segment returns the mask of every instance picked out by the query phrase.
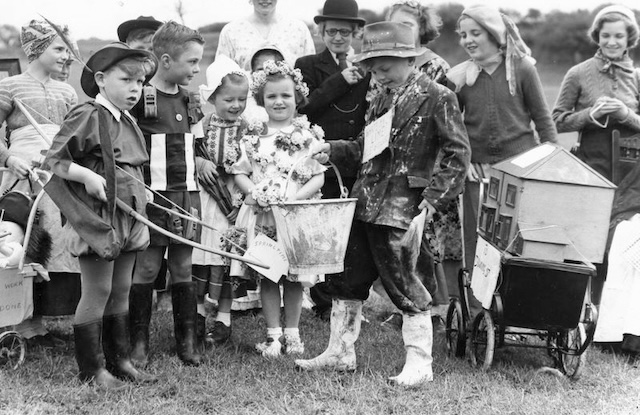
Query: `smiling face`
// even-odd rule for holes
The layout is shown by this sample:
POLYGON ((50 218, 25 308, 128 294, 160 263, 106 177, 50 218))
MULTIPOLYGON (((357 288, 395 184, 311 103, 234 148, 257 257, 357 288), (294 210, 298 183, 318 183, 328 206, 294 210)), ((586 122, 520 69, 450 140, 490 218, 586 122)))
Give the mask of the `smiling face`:
POLYGON ((465 18, 459 21, 458 33, 460 37, 460 44, 472 59, 478 61, 482 61, 494 56, 500 51, 497 41, 489 34, 490 33, 474 20, 470 18, 465 18))
POLYGON ((604 22, 599 33, 599 42, 598 42, 604 56, 612 60, 615 60, 621 58, 627 49, 628 41, 628 35, 626 26, 624 22, 620 20, 621 21, 609 22, 604 22))
POLYGON ((143 85, 145 78, 145 72, 143 66, 136 61, 125 60, 112 67, 105 72, 97 72, 95 78, 101 94, 117 107, 121 110, 130 110, 138 101, 141 95, 143 85))
POLYGON ((405 83, 409 77, 414 67, 414 63, 412 59, 407 58, 385 57, 381 57, 377 58, 373 58, 365 61, 365 65, 372 75, 375 80, 382 85, 389 88, 395 88, 405 83))
POLYGON ((353 31, 354 29, 353 24, 345 21, 333 20, 327 20, 324 24, 324 29, 322 35, 323 42, 329 50, 335 54, 340 53, 347 53, 351 46, 353 39, 353 31), (350 31, 348 35, 344 36, 339 32, 350 31), (337 30, 335 36, 330 36, 327 32, 331 33, 337 30))
POLYGON ((287 125, 291 123, 295 114, 296 107, 295 90, 295 86, 294 82, 291 78, 287 77, 274 80, 267 81, 264 87, 263 93, 264 101, 264 107, 268 115, 270 123, 275 123, 287 125))
POLYGON ((244 81, 236 82, 225 80, 223 85, 219 87, 211 97, 210 101, 214 107, 217 115, 225 120, 232 121, 236 121, 242 114, 246 107, 247 97, 249 89, 248 81, 245 79, 244 81))
POLYGON ((268 15, 274 13, 277 5, 277 0, 251 0, 254 8, 254 12, 258 14, 264 15, 268 15))
POLYGON ((41 65, 44 70, 50 74, 56 74, 62 71, 65 63, 70 57, 69 51, 63 40, 58 35, 45 51, 37 58, 37 62, 41 65))
POLYGON ((180 55, 174 58, 166 54, 162 56, 163 64, 167 69, 167 79, 176 84, 183 86, 188 86, 191 81, 200 71, 199 64, 203 55, 203 46, 197 42, 193 41, 189 41, 184 46, 180 55))

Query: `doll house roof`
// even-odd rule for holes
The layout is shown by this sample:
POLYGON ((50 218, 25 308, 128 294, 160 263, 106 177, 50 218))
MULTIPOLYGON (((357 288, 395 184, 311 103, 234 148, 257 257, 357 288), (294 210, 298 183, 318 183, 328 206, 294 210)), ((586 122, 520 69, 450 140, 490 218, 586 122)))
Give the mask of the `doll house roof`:
POLYGON ((558 145, 545 143, 537 146, 525 152, 491 166, 495 169, 516 177, 524 179, 558 183, 564 183, 594 187, 607 188, 615 188, 616 186, 593 169, 562 147, 558 145))

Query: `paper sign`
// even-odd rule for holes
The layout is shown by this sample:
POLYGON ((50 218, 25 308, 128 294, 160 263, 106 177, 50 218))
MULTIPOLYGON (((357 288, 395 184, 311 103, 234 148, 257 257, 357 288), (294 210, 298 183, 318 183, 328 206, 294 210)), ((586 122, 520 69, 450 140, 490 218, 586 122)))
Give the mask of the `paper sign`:
POLYGON ((478 237, 473 270, 472 272, 471 287, 473 294, 482 304, 484 308, 489 309, 491 305, 501 267, 501 252, 481 237, 478 237))
POLYGON ((249 258, 259 261, 271 267, 267 269, 248 263, 247 265, 273 282, 278 283, 283 275, 287 275, 289 268, 288 260, 284 249, 280 243, 270 238, 263 234, 258 234, 251 243, 243 256, 249 258))
POLYGON ((0 269, 0 327, 17 324, 32 316, 33 310, 33 272, 29 273, 28 279, 16 269, 0 269))
POLYGON ((384 149, 388 148, 391 136, 392 122, 394 113, 394 109, 392 107, 388 112, 365 127, 363 157, 363 164, 381 153, 384 149))

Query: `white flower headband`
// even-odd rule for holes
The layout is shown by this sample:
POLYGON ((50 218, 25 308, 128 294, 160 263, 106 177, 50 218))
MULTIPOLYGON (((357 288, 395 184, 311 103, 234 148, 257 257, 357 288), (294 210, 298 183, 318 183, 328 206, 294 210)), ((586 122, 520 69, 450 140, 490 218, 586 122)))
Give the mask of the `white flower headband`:
POLYGON ((396 0, 392 5, 392 6, 401 5, 405 5, 411 7, 411 8, 420 9, 421 5, 420 1, 416 0, 396 0))
POLYGON ((303 82, 303 77, 301 72, 298 68, 293 68, 285 62, 281 61, 276 62, 272 60, 266 60, 263 65, 263 70, 253 73, 253 81, 251 87, 252 94, 255 95, 263 88, 267 81, 267 76, 279 74, 286 76, 291 77, 294 82, 296 90, 306 97, 309 95, 309 90, 305 82, 303 82))

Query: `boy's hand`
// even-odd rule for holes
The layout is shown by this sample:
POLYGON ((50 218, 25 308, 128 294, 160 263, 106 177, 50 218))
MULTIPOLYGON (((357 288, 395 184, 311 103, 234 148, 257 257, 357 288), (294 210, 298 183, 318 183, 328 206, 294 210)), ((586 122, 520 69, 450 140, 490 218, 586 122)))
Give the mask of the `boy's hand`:
POLYGON ((92 172, 88 172, 84 178, 83 182, 86 190, 89 195, 104 202, 107 202, 106 191, 106 179, 96 173, 92 172))
POLYGON ((359 81, 363 79, 363 77, 358 68, 354 66, 353 66, 343 70, 341 73, 345 80, 349 85, 353 85, 358 83, 359 81))
POLYGON ((423 209, 427 209, 426 218, 427 222, 429 222, 433 220, 433 215, 436 211, 435 207, 429 203, 426 199, 423 199, 418 208, 422 211, 423 209))

